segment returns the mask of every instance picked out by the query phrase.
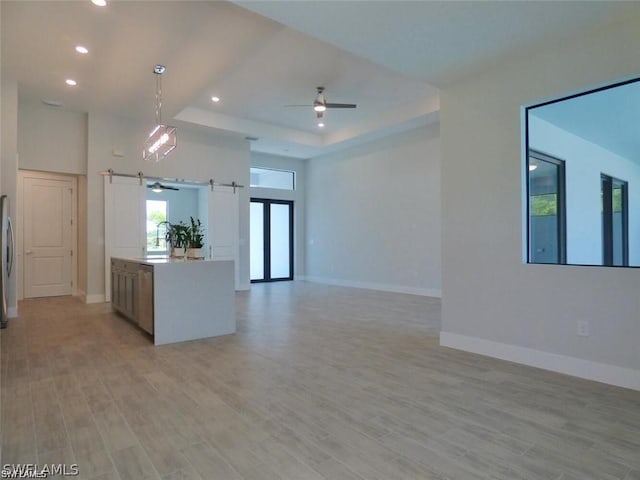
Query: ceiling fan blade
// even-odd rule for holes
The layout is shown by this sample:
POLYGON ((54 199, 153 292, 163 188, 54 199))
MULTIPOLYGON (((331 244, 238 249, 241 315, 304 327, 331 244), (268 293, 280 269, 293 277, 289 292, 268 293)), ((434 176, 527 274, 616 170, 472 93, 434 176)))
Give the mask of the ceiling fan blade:
POLYGON ((355 104, 335 103, 325 103, 326 108, 355 108, 358 106, 355 104))
POLYGON ((164 185, 158 182, 155 182, 155 183, 147 185, 147 188, 159 190, 159 191, 166 190, 172 190, 179 191, 180 189, 175 187, 169 186, 164 185))

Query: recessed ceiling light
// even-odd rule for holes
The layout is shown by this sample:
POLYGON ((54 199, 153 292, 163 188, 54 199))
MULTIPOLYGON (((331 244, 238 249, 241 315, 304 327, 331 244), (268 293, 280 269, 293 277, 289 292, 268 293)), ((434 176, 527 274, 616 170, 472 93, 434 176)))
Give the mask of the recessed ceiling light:
POLYGON ((106 6, 107 3, 106 0, 91 0, 94 5, 102 7, 106 6))
POLYGON ((65 82, 67 85, 72 86, 76 86, 77 84, 77 82, 75 80, 71 79, 66 79, 65 82))
POLYGON ((211 99, 212 101, 216 103, 220 101, 220 98, 216 96, 212 96, 211 99))
POLYGON ((88 54, 88 52, 89 52, 87 48, 81 45, 77 45, 75 48, 76 52, 77 52, 81 54, 88 54))
POLYGON ((320 122, 316 125, 318 125, 318 127, 322 128, 326 125, 324 123, 320 122))

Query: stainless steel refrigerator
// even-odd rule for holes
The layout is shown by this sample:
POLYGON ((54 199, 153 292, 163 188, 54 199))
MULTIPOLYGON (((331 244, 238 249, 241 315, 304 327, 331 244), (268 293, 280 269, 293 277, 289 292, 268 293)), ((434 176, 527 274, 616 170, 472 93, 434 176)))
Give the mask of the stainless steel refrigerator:
POLYGON ((12 224, 9 215, 9 199, 5 194, 0 197, 0 285, 2 300, 2 306, 0 314, 0 328, 5 328, 8 320, 8 280, 11 275, 13 267, 14 247, 14 238, 12 224))

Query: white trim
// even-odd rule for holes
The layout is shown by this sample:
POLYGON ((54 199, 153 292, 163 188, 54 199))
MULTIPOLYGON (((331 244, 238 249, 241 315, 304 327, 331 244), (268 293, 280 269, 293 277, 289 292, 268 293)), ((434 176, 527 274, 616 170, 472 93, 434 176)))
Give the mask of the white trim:
POLYGON ((87 294, 89 295, 85 295, 85 303, 89 304, 98 303, 104 303, 105 301, 105 295, 103 294, 87 294))
POLYGON ((18 316, 18 307, 16 306, 14 307, 9 307, 7 310, 7 317, 10 318, 17 318, 18 316))
POLYGON ((296 278, 300 280, 304 280, 309 282, 348 287, 366 289, 416 295, 441 298, 442 294, 440 289, 434 289, 386 284, 370 282, 363 282, 346 280, 312 276, 297 276, 296 278))
POLYGON ((450 332, 440 332, 440 345, 526 365, 612 385, 636 390, 640 390, 640 370, 606 364, 568 356, 493 341, 475 337, 471 337, 450 332))

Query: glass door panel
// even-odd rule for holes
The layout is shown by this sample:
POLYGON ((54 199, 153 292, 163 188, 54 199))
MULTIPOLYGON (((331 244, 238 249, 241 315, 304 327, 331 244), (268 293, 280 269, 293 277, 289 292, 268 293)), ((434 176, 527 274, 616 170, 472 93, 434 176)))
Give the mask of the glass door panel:
POLYGON ((291 214, 291 205, 287 204, 283 204, 271 203, 270 208, 270 279, 286 279, 291 278, 291 245, 290 243, 292 219, 291 214))
POLYGON ((628 266, 628 195, 627 191, 628 185, 626 181, 620 180, 601 173, 602 203, 603 264, 609 266, 628 266))
POLYGON ((259 202, 250 202, 250 276, 251 280, 264 280, 265 265, 264 250, 265 235, 264 234, 264 204, 259 202))
POLYGON ((291 201, 251 198, 250 217, 251 233, 250 248, 251 282, 263 282, 293 279, 293 202, 291 201))

